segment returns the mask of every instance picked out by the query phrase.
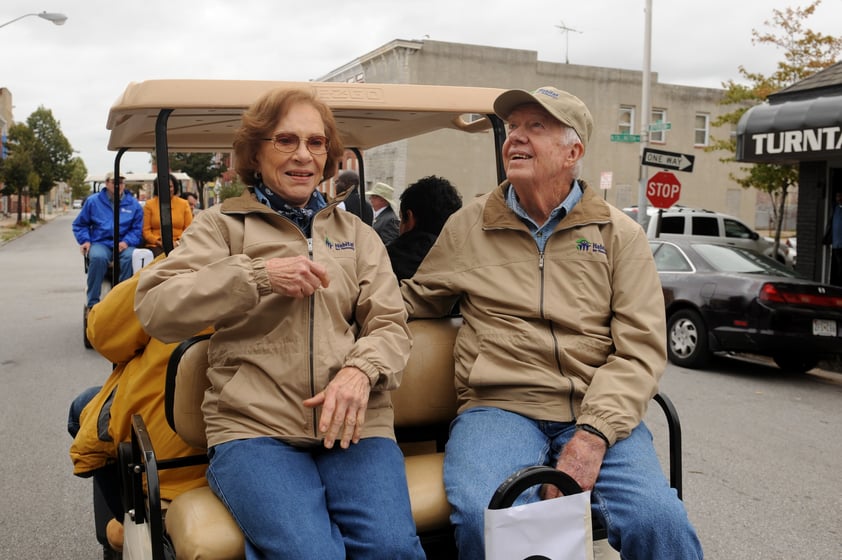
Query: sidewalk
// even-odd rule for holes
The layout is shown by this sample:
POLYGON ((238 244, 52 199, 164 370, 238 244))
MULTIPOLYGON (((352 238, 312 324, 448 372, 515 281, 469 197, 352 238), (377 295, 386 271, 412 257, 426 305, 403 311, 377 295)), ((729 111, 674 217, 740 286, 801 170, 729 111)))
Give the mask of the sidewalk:
POLYGON ((63 210, 53 212, 49 214, 42 214, 42 222, 30 224, 29 219, 29 214, 21 215, 23 222, 20 226, 17 226, 17 214, 15 213, 5 216, 0 214, 0 246, 1 246, 40 226, 44 222, 48 222, 68 212, 63 210))

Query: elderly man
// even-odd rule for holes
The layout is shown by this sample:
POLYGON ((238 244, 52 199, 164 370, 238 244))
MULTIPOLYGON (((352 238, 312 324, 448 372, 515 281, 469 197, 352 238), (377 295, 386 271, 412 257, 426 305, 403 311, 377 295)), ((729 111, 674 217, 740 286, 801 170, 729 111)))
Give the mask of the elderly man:
POLYGON ((399 234, 399 220, 393 208, 394 200, 394 190, 391 186, 378 181, 370 191, 366 191, 366 196, 368 196, 374 212, 373 217, 373 228, 378 234, 385 245, 387 245, 396 239, 399 234))
MULTIPOLYGON (((455 345, 456 385, 460 406, 446 449, 444 478, 461 558, 483 558, 483 512, 497 486, 517 469, 536 464, 551 465, 571 475, 584 489, 592 491, 594 515, 606 525, 609 542, 625 559, 702 559, 701 546, 682 504, 665 479, 643 417, 665 366, 665 319, 660 284, 644 231, 578 178, 593 124, 589 110, 579 98, 549 86, 534 91, 510 90, 497 97, 494 111, 508 123, 508 137, 502 149, 508 181, 453 215, 413 278, 402 282, 402 294, 411 318, 445 316, 458 300, 464 320, 455 345)), ((516 504, 541 499, 536 489, 516 504)), ((543 497, 555 497, 556 489, 547 489, 543 497)))
MULTIPOLYGON (((106 174, 105 188, 87 199, 81 211, 72 223, 72 229, 81 252, 89 258, 87 281, 87 294, 86 309, 88 310, 100 300, 102 283, 113 255, 114 231, 114 217, 113 202, 115 190, 113 173, 106 174)), ((119 234, 118 238, 120 282, 129 278, 133 275, 132 258, 134 249, 141 244, 144 217, 143 208, 130 192, 125 192, 125 178, 121 176, 119 180, 119 234)))

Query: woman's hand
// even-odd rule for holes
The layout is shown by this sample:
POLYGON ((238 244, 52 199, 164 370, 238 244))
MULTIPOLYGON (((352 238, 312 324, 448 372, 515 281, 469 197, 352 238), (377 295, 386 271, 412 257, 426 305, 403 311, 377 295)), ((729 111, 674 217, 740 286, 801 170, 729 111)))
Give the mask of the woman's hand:
POLYGON ((265 264, 273 292, 291 297, 300 298, 309 297, 320 287, 328 287, 329 283, 326 267, 303 256, 275 258, 267 260, 265 264))
POLYGON ((346 449, 353 443, 358 443, 362 432, 371 386, 369 378, 360 370, 354 367, 344 367, 336 375, 326 388, 313 397, 303 401, 304 406, 312 408, 322 406, 319 427, 319 431, 324 434, 324 446, 328 449, 332 448, 337 438, 340 438, 340 447, 346 449))

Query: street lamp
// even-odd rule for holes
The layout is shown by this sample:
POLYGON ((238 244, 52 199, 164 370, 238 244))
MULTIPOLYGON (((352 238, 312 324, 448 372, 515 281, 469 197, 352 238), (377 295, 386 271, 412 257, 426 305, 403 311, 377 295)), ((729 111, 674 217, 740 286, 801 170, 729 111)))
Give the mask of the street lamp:
POLYGON ((0 25, 0 28, 4 27, 26 17, 32 16, 36 16, 51 22, 59 26, 64 24, 67 20, 67 16, 61 13, 53 13, 44 11, 40 13, 33 13, 25 14, 0 25))

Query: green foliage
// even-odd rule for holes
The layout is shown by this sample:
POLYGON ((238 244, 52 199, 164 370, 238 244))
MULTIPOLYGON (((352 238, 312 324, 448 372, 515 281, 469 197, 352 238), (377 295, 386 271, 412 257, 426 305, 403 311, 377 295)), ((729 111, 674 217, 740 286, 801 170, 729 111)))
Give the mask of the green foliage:
POLYGON ((220 187, 219 194, 219 202, 223 201, 229 198, 240 196, 247 186, 238 179, 236 179, 230 182, 225 183, 220 187))
MULTIPOLYGON (((752 43, 773 45, 783 50, 783 60, 779 61, 775 71, 768 76, 749 71, 742 65, 737 68, 746 84, 729 81, 723 83, 725 91, 721 104, 735 107, 732 111, 719 117, 711 123, 715 127, 730 125, 732 129, 750 107, 765 102, 770 95, 834 64, 838 55, 842 50, 842 37, 829 36, 806 29, 804 23, 815 11, 823 0, 814 0, 804 8, 787 8, 783 10, 773 10, 773 18, 763 23, 772 30, 764 33, 752 29, 752 43)), ((788 188, 798 184, 798 167, 791 165, 763 164, 752 164, 740 168, 741 175, 731 175, 732 179, 745 188, 754 188, 769 193, 773 201, 773 214, 779 235, 788 188)), ((726 155, 719 159, 724 162, 734 162, 736 155, 736 138, 732 136, 725 139, 713 137, 707 151, 724 151, 726 155)))
MULTIPOLYGON (((27 118, 27 125, 32 132, 36 140, 31 154, 32 162, 39 178, 35 190, 35 194, 47 194, 59 182, 65 181, 70 178, 71 167, 70 162, 73 151, 69 142, 62 132, 59 123, 54 117, 50 110, 41 106, 27 118)), ((40 199, 36 199, 38 205, 36 211, 40 216, 40 199)))
POLYGON ((90 185, 85 180, 88 173, 87 169, 82 159, 78 157, 73 157, 69 163, 70 173, 67 182, 71 189, 71 197, 74 199, 83 199, 90 194, 90 185))
POLYGON ((5 186, 3 191, 4 195, 16 194, 18 198, 18 222, 22 222, 22 197, 26 192, 36 192, 40 178, 35 171, 32 155, 37 141, 32 131, 25 124, 19 123, 14 125, 9 129, 8 140, 8 157, 3 161, 2 170, 2 176, 5 186))
POLYGON ((173 153, 169 155, 170 170, 177 170, 188 174, 196 183, 198 191, 199 200, 204 200, 204 187, 207 183, 216 181, 227 169, 221 159, 217 154, 207 153, 173 153))

